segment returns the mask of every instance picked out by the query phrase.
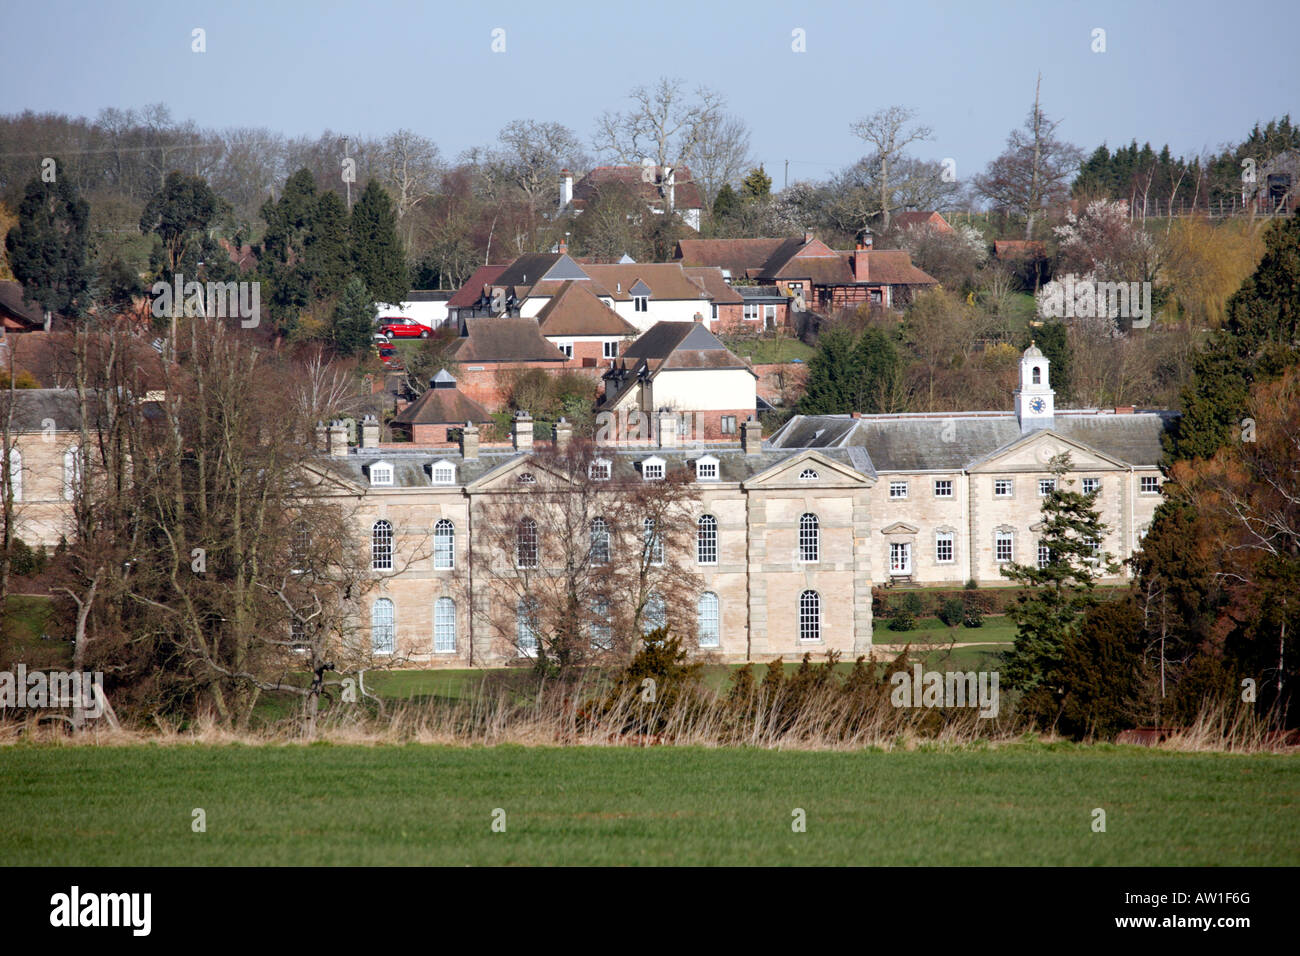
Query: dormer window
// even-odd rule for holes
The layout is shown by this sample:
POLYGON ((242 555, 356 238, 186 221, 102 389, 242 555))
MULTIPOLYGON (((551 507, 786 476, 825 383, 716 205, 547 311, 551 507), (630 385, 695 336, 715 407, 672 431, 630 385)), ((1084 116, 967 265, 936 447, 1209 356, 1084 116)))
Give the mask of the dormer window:
POLYGON ((389 463, 383 461, 372 463, 369 467, 369 476, 371 486, 392 486, 394 483, 394 471, 393 466, 389 463))
POLYGON ((455 483, 455 466, 448 462, 437 462, 433 464, 431 471, 431 483, 437 485, 449 485, 455 483))
POLYGON ((801 480, 819 480, 819 473, 814 469, 810 468, 806 468, 800 473, 799 478, 801 480))
POLYGON ((654 480, 663 480, 665 473, 665 461, 657 457, 652 457, 642 461, 641 466, 643 480, 649 481, 654 480))
POLYGON ((696 481, 709 481, 718 480, 719 476, 719 460, 715 457, 710 455, 702 457, 696 461, 696 481))
POLYGON ((590 464, 588 470, 589 479, 593 481, 605 481, 609 480, 611 476, 612 464, 609 460, 603 459, 595 459, 590 464))

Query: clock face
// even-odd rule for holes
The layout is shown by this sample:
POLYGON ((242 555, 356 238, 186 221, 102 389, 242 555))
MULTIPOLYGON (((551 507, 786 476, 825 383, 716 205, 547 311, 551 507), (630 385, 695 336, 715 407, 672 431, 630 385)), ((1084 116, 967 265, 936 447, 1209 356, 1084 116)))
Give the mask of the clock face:
POLYGON ((1046 405, 1045 400, 1041 398, 1034 398, 1029 402, 1030 409, 1035 413, 1040 413, 1045 409, 1046 405))

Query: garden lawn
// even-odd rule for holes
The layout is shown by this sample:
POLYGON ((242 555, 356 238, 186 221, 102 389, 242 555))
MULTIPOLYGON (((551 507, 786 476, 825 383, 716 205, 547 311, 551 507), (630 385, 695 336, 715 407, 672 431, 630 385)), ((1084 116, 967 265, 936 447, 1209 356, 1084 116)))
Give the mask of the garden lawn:
POLYGON ((219 746, 195 745, 113 747, 22 745, 0 748, 0 855, 6 865, 525 864, 693 864, 1292 865, 1300 855, 1300 759, 1276 755, 1177 754, 1133 748, 1022 744, 996 749, 843 753, 680 748, 456 748, 433 746, 219 746), (191 830, 194 808, 206 811, 206 833, 191 830), (1095 807, 1106 810, 1106 832, 1092 832, 1095 807), (806 812, 806 833, 791 832, 795 809, 806 812), (506 832, 490 828, 496 810, 505 811, 506 832))

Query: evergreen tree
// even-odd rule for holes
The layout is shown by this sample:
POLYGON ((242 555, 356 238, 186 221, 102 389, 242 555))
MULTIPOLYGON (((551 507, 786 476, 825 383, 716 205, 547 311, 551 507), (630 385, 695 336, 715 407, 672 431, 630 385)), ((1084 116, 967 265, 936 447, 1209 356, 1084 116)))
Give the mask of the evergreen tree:
POLYGON ((1194 378, 1182 391, 1183 414, 1165 442, 1172 459, 1210 458, 1218 448, 1231 441, 1240 424, 1251 385, 1277 379, 1287 367, 1300 361, 1300 268, 1300 216, 1274 222, 1265 238, 1266 251, 1255 271, 1228 301, 1226 326, 1193 359, 1194 378))
POLYGON ((396 230, 396 215, 391 199, 377 180, 371 180, 353 208, 351 222, 351 231, 355 271, 378 301, 393 303, 401 302, 410 288, 404 252, 396 230))
MULTIPOLYGON (((1057 684, 1065 640, 1073 633, 1080 615, 1095 604, 1094 585, 1103 570, 1113 574, 1119 570, 1110 555, 1094 549, 1094 543, 1102 541, 1107 530, 1096 507, 1095 495, 1069 490, 1065 476, 1072 466, 1068 451, 1051 458, 1048 469, 1055 477, 1055 489, 1043 498, 1040 544, 1048 549, 1048 557, 1042 568, 1037 561, 1026 564, 1013 563, 1002 566, 1001 574, 1027 588, 1008 612, 1017 625, 1017 640, 1006 656, 1005 677, 1011 685, 1029 693, 1045 688, 1059 704, 1057 684)), ((1050 707, 1045 699, 1034 709, 1039 717, 1049 716, 1050 707)))
POLYGON ((374 322, 377 312, 373 299, 361 280, 355 276, 347 281, 340 300, 333 313, 329 331, 330 340, 337 354, 347 357, 362 352, 369 347, 374 330, 374 322))
POLYGON ((1098 604, 1086 612, 1076 632, 1065 638, 1059 680, 1063 692, 1058 730, 1077 739, 1089 736, 1108 738, 1133 725, 1140 699, 1144 636, 1142 616, 1132 598, 1098 604))
POLYGON ((720 221, 729 217, 740 207, 741 201, 732 187, 729 183, 723 185, 716 196, 712 209, 712 216, 715 221, 720 221))
POLYGON ((304 239, 305 247, 304 255, 306 272, 310 283, 311 296, 317 300, 330 298, 342 292, 352 273, 352 267, 348 215, 343 202, 336 193, 331 191, 320 194, 304 239))
POLYGON ((860 374, 852 334, 844 328, 832 327, 822 332, 818 339, 817 352, 811 357, 804 396, 799 403, 799 411, 803 414, 839 414, 854 410, 852 405, 860 374))
POLYGON ((872 326, 863 333, 853 351, 852 362, 856 372, 854 385, 851 395, 851 407, 840 411, 859 411, 872 414, 888 413, 898 410, 896 398, 900 392, 903 364, 895 340, 878 326, 872 326))
POLYGON ((80 317, 88 306, 93 269, 89 262, 89 206, 60 163, 55 161, 56 182, 46 183, 36 176, 29 181, 18 209, 17 223, 8 232, 5 242, 10 267, 14 276, 24 286, 24 298, 51 313, 80 317))
POLYGON ((292 330, 296 326, 299 314, 310 302, 310 282, 305 263, 307 240, 317 203, 315 181, 310 171, 304 168, 290 176, 279 199, 262 204, 261 214, 268 226, 258 251, 260 277, 266 287, 262 299, 277 330, 283 334, 292 330))
POLYGON ((766 174, 762 165, 757 168, 751 170, 741 183, 741 196, 744 201, 752 201, 766 199, 771 195, 772 178, 766 174))
POLYGON ((210 234, 210 227, 226 205, 202 177, 173 171, 167 174, 164 184, 146 203, 139 221, 140 233, 156 235, 156 245, 151 258, 151 267, 155 278, 170 282, 177 272, 197 279, 201 262, 207 279, 220 280, 226 279, 224 264, 233 266, 214 238, 210 234))

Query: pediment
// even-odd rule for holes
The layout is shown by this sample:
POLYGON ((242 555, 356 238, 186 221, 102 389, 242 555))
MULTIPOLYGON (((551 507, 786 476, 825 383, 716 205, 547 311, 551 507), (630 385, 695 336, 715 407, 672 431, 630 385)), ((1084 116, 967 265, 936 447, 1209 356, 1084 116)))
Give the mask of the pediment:
POLYGON ((888 526, 881 529, 881 534, 918 534, 920 529, 917 527, 901 521, 892 523, 888 526))
POLYGON ((747 489, 763 488, 768 489, 788 488, 812 491, 829 488, 869 487, 875 484, 875 479, 863 474, 812 449, 807 449, 770 467, 746 480, 742 485, 747 489), (801 474, 811 469, 818 476, 814 479, 800 478, 801 474))
POLYGON ((532 456, 522 454, 493 469, 465 487, 472 492, 498 492, 535 490, 539 487, 551 487, 571 485, 571 479, 562 473, 545 465, 532 456), (532 481, 527 480, 527 476, 532 476, 532 481))
POLYGON ((1058 434, 1048 428, 1023 437, 971 464, 970 473, 1044 472, 1048 470, 1051 458, 1059 453, 1069 452, 1072 463, 1071 472, 1128 470, 1127 464, 1085 444, 1058 434))

